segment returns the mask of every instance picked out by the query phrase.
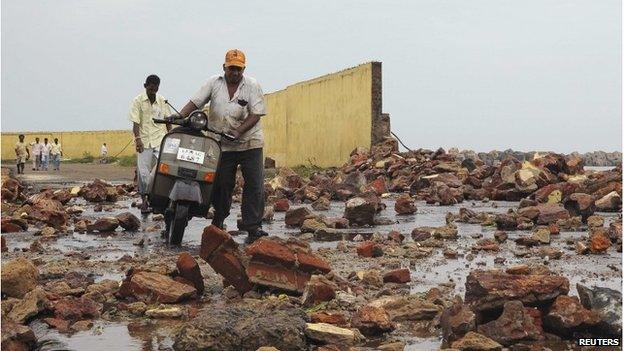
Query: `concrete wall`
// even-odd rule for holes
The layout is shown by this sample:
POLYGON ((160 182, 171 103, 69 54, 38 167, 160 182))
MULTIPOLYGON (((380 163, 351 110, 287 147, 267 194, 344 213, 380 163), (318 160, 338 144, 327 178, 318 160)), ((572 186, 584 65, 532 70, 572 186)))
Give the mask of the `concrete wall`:
MULTIPOLYGON (((265 155, 274 158, 278 167, 314 164, 321 167, 340 166, 347 160, 351 151, 358 146, 368 147, 379 138, 380 125, 383 121, 381 101, 381 62, 370 62, 348 69, 292 85, 282 90, 265 95, 268 113, 261 121, 265 136, 265 155)), ((51 138, 58 137, 63 146, 65 157, 80 158, 86 150, 97 158, 102 143, 106 142, 111 156, 115 155, 132 140, 131 130, 112 131, 70 132, 25 132, 27 142, 33 141, 35 136, 51 138)), ((14 147, 18 133, 2 133, 2 160, 14 159, 14 147)), ((121 155, 134 155, 134 145, 130 144, 121 155)))
MULTIPOLYGON (((2 160, 10 160, 15 158, 14 146, 18 139, 18 134, 24 134, 27 143, 35 140, 35 137, 39 137, 41 141, 47 137, 51 143, 54 138, 58 138, 63 148, 63 158, 70 158, 74 159, 83 157, 83 153, 87 152, 95 157, 99 157, 102 143, 107 143, 110 157, 118 154, 133 138, 131 130, 106 130, 104 131, 42 132, 2 133, 1 139, 2 151, 2 160)), ((131 155, 135 154, 134 144, 132 142, 119 156, 131 155)))
POLYGON ((266 95, 268 114, 262 120, 266 143, 265 154, 274 158, 277 166, 316 165, 324 167, 342 165, 348 158, 351 151, 358 146, 370 147, 371 143, 373 123, 381 109, 381 78, 374 84, 373 79, 375 73, 380 77, 381 63, 371 62, 290 86, 285 89, 266 95), (374 93, 379 93, 378 97, 373 98, 374 93))

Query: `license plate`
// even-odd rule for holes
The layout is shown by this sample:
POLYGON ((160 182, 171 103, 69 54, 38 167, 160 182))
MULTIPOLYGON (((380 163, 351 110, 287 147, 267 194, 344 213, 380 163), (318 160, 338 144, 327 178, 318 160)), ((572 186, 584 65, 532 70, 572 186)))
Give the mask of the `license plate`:
POLYGON ((203 151, 199 151, 180 147, 178 149, 177 155, 177 159, 185 161, 199 164, 203 164, 204 160, 205 154, 203 151))

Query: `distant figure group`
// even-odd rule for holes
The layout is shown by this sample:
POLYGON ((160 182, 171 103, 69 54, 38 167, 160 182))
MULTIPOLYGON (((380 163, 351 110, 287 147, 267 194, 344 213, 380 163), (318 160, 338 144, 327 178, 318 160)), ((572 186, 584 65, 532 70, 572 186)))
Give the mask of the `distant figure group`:
POLYGON ((25 137, 22 133, 18 137, 18 141, 15 146, 17 173, 22 175, 24 172, 25 164, 27 160, 31 159, 31 152, 28 147, 29 145, 32 150, 32 159, 33 171, 47 171, 51 162, 53 170, 60 171, 60 164, 62 153, 62 148, 56 137, 53 143, 49 143, 48 138, 44 138, 43 144, 37 136, 34 141, 27 144, 24 142, 25 137))

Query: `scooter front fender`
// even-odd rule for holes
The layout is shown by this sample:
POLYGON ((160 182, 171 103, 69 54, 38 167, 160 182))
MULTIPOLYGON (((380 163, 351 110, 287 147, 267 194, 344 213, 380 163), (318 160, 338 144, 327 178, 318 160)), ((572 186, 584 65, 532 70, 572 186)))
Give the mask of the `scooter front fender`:
POLYGON ((168 198, 172 201, 188 201, 202 204, 202 197, 201 190, 200 186, 198 182, 186 180, 179 179, 175 181, 168 198))

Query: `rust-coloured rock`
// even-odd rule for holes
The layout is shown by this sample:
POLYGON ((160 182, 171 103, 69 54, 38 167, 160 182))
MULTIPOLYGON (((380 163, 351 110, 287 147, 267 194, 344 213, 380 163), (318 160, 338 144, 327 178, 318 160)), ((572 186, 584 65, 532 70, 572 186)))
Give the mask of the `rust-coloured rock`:
POLYGON ((146 302, 175 303, 184 301, 196 297, 197 291, 194 287, 178 282, 167 276, 153 272, 141 271, 130 275, 122 284, 119 290, 118 294, 124 297, 133 297, 139 300, 146 302))
POLYGON ((383 275, 383 279, 384 283, 394 283, 403 284, 411 281, 411 277, 409 268, 402 268, 393 270, 387 272, 383 275))
POLYGON ((503 345, 508 346, 518 342, 529 341, 536 341, 544 339, 543 331, 540 327, 535 325, 535 320, 525 309, 521 301, 509 301, 504 304, 503 312, 499 318, 495 320, 482 325, 478 326, 478 332, 490 338, 503 345))
POLYGON ((560 276, 548 274, 511 274, 496 270, 483 271, 481 270, 474 270, 467 276, 466 285, 465 301, 472 306, 473 311, 483 311, 501 309, 505 303, 512 300, 520 300, 528 306, 548 302, 553 300, 560 295, 566 295, 569 290, 569 282, 567 278, 560 276))
POLYGON ((141 228, 141 223, 139 219, 133 214, 129 212, 123 212, 116 216, 117 221, 118 220, 119 224, 124 230, 131 231, 135 231, 141 228))
POLYGON ((396 199, 395 203, 394 208, 397 214, 402 215, 412 214, 416 212, 416 207, 412 198, 407 194, 406 194, 396 199))
POLYGON ((182 252, 178 257, 176 265, 179 273, 181 277, 191 282, 193 286, 197 289, 198 294, 202 294, 204 290, 204 285, 203 278, 201 273, 200 268, 197 262, 190 253, 186 252, 182 252))
POLYGON ((383 250, 381 246, 377 243, 372 241, 364 241, 356 248, 358 256, 365 257, 379 257, 383 256, 383 250))
POLYGON ((293 227, 300 227, 306 219, 312 216, 312 212, 306 207, 298 207, 296 208, 292 208, 287 211, 285 217, 285 225, 293 227))
POLYGON ((544 318, 544 324, 552 330, 556 331, 558 335, 569 336, 575 331, 582 331, 596 327, 601 321, 600 315, 596 312, 587 309, 582 306, 577 297, 573 296, 559 296, 552 305, 548 313, 544 318))
POLYGON ((360 330, 364 335, 371 336, 380 334, 394 330, 395 326, 391 321, 387 313, 383 308, 370 306, 363 306, 355 314, 351 321, 352 326, 360 330))

